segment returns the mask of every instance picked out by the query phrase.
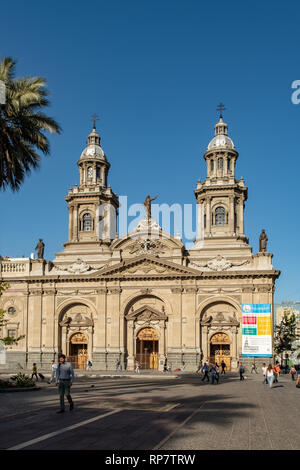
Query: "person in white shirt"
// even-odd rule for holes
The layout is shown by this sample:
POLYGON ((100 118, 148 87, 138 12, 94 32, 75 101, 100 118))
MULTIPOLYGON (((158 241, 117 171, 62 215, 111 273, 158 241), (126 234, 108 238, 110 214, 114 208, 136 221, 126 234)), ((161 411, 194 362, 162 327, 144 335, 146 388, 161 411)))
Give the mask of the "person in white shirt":
POLYGON ((266 374, 267 368, 265 363, 263 363, 262 369, 262 373, 264 378, 263 383, 265 384, 269 383, 267 381, 266 374))
POLYGON ((52 371, 51 372, 51 377, 49 381, 48 380, 48 384, 51 384, 54 379, 55 382, 56 378, 56 371, 58 366, 57 365, 53 359, 51 366, 52 371))
POLYGON ((272 388, 272 386, 274 378, 274 373, 273 368, 271 364, 270 363, 266 371, 266 377, 268 381, 270 388, 272 388))
POLYGON ((140 373, 140 369, 139 371, 140 365, 139 363, 136 359, 135 364, 135 368, 134 372, 136 373, 140 373))

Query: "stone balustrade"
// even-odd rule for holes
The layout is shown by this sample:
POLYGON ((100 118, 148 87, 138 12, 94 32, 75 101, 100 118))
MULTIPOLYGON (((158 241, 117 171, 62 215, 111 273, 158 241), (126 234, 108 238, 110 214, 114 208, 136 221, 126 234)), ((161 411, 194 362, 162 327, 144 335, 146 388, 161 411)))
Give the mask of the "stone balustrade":
POLYGON ((30 268, 30 259, 28 258, 13 258, 11 259, 5 260, 1 260, 0 263, 0 269, 1 277, 9 277, 12 275, 25 275, 29 274, 30 268))

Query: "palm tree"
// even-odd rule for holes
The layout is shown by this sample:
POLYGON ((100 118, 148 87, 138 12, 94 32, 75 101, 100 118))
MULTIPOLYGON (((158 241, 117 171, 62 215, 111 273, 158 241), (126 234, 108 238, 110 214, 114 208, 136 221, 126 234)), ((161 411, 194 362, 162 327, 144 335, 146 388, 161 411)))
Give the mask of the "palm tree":
POLYGON ((6 91, 6 103, 0 106, 0 189, 5 190, 8 186, 14 191, 18 190, 21 184, 24 180, 26 174, 30 174, 31 170, 39 167, 40 161, 40 157, 37 152, 40 151, 45 155, 49 154, 50 149, 48 140, 43 131, 48 131, 51 133, 60 133, 60 127, 56 121, 42 112, 43 108, 49 105, 47 97, 49 93, 45 88, 46 80, 41 77, 34 77, 14 78, 15 65, 15 61, 6 56, 0 63, 0 80, 5 83, 6 91))

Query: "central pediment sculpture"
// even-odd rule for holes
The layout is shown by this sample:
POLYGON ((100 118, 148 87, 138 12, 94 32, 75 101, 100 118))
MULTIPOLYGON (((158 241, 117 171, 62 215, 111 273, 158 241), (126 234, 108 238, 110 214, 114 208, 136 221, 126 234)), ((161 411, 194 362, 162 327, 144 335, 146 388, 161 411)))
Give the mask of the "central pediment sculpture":
POLYGON ((129 253, 131 254, 135 254, 139 255, 144 254, 150 254, 156 256, 160 253, 164 253, 163 249, 164 245, 160 240, 156 240, 154 241, 148 238, 147 238, 143 240, 137 240, 128 247, 129 249, 129 253))

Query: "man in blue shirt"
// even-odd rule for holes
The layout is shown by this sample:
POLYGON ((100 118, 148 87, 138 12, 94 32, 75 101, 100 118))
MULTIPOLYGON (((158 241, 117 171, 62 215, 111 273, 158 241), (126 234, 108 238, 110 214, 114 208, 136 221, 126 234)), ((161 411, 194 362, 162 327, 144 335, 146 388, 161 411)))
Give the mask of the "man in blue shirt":
POLYGON ((56 384, 59 388, 58 387, 60 398, 60 410, 56 413, 63 413, 65 410, 64 397, 65 393, 70 406, 70 411, 73 411, 74 405, 70 393, 70 389, 74 380, 74 371, 71 363, 66 362, 66 357, 64 354, 60 354, 59 359, 59 364, 56 371, 56 384))

